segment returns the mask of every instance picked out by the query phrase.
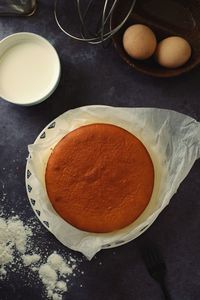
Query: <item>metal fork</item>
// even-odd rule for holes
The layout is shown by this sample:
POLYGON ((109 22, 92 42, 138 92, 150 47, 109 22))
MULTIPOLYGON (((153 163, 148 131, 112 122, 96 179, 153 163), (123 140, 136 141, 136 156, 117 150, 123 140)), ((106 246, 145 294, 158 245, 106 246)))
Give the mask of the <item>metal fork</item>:
POLYGON ((166 265, 163 259, 155 245, 151 245, 142 249, 142 255, 146 266, 149 273, 152 278, 158 282, 162 290, 166 300, 170 300, 172 299, 166 286, 165 277, 166 279, 166 274, 167 268, 166 270, 166 265))

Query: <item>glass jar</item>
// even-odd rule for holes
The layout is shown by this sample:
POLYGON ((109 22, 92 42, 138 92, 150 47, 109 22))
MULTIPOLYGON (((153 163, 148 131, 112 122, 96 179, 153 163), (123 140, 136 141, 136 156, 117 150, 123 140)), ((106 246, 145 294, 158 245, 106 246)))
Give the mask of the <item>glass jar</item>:
POLYGON ((0 13, 1 17, 3 14, 4 16, 9 15, 14 16, 18 15, 25 16, 29 16, 33 14, 35 12, 36 8, 36 0, 1 0, 0 3, 0 13))

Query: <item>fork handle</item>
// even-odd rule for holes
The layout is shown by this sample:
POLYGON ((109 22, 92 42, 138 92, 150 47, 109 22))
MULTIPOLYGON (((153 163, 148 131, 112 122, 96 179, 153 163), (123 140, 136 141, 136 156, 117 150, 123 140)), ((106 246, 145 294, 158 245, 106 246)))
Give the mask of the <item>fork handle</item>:
POLYGON ((161 281, 163 282, 160 282, 162 290, 166 300, 172 300, 172 299, 166 286, 165 281, 161 281))

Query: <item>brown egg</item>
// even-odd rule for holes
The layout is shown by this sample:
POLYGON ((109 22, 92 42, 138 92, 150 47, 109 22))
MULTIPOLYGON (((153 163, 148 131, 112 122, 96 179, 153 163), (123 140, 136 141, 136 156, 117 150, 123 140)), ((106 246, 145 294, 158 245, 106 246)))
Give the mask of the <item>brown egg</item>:
POLYGON ((139 60, 143 60, 148 58, 151 57, 155 50, 157 45, 157 43, 155 35, 152 30, 148 27, 144 25, 140 24, 136 24, 129 27, 125 32, 123 38, 123 45, 126 52, 132 57, 139 60))
POLYGON ((157 62, 162 66, 168 68, 177 68, 185 64, 189 59, 191 55, 191 47, 189 43, 184 39, 180 37, 176 36, 172 36, 165 39, 160 42, 157 47, 155 55, 157 62))

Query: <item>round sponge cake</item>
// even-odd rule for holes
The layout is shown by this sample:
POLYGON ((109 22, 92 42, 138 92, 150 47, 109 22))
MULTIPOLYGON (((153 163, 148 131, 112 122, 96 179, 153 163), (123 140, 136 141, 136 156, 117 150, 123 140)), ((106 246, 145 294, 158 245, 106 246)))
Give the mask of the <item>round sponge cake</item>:
POLYGON ((66 135, 55 147, 47 163, 45 179, 48 196, 54 208, 59 215, 69 223, 75 227, 84 231, 100 233, 110 232, 121 229, 130 224, 139 217, 149 203, 152 194, 154 183, 154 168, 150 155, 140 140, 127 131, 114 125, 106 124, 91 124, 79 128, 66 135))

